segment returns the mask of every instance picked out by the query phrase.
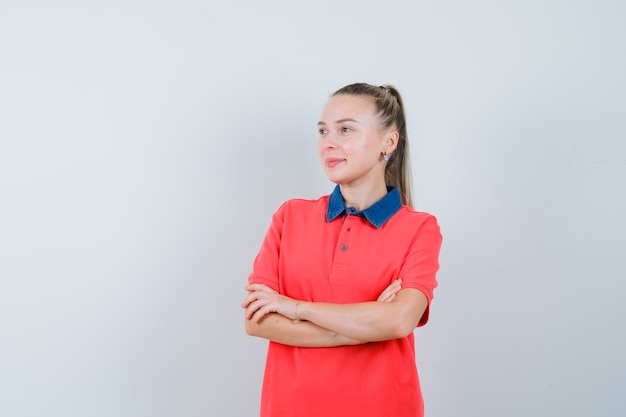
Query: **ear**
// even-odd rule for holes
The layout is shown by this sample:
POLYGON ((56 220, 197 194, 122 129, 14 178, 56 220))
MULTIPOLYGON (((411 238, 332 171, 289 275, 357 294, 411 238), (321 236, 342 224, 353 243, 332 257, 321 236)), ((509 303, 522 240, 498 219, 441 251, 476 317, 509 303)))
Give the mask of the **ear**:
POLYGON ((387 132, 384 137, 383 145, 383 149, 389 156, 393 153, 397 147, 399 139, 399 132, 395 130, 387 132))

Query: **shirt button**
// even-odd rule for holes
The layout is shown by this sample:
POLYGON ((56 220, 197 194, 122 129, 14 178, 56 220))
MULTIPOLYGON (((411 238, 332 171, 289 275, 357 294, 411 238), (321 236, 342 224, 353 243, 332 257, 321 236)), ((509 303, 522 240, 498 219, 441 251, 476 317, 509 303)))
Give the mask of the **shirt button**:
POLYGON ((349 248, 348 247, 347 245, 342 245, 341 250, 345 251, 349 248))

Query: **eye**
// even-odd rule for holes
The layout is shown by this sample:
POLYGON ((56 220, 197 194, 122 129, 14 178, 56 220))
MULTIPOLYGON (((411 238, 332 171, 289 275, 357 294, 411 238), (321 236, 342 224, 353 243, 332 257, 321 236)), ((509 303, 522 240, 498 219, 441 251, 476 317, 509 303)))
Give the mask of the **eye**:
POLYGON ((327 133, 327 130, 323 128, 319 128, 318 131, 320 135, 323 135, 327 133))
POLYGON ((345 127, 341 127, 340 130, 341 133, 348 133, 352 131, 352 129, 350 127, 344 126, 345 127))

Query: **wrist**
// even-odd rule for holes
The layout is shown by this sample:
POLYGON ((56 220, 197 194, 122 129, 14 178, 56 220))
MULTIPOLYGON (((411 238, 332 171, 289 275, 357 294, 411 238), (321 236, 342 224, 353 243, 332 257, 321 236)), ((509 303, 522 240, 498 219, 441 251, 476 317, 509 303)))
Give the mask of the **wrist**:
POLYGON ((300 321, 300 317, 298 315, 298 306, 302 303, 299 301, 297 301, 294 306, 294 309, 292 319, 294 323, 298 323, 300 321))

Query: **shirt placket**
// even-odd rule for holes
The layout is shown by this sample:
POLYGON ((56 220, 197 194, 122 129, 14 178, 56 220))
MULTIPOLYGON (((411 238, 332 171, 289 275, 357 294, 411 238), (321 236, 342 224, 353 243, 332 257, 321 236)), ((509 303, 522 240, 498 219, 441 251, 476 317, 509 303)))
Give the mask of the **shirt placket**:
POLYGON ((354 248, 352 247, 354 242, 352 237, 354 234, 352 231, 359 221, 359 217, 352 215, 348 215, 344 217, 342 227, 336 244, 333 265, 330 278, 332 279, 340 279, 348 273, 350 264, 351 264, 354 257, 352 253, 354 248))

